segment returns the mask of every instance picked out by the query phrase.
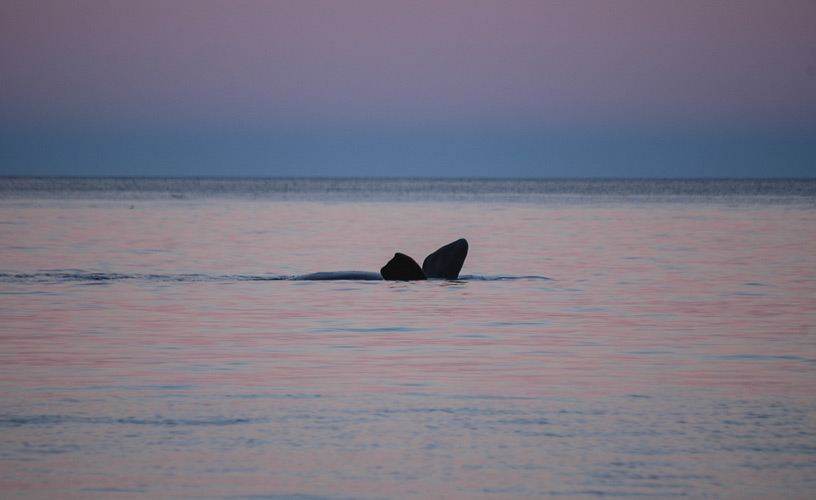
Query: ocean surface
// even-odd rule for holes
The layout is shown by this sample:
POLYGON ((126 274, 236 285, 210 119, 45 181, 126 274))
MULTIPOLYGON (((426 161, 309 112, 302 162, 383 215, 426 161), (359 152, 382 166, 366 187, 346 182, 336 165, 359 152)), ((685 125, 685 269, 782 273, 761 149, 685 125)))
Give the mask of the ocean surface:
POLYGON ((816 499, 816 180, 525 180, 0 178, 0 497, 50 499, 188 498, 298 500, 607 498, 816 499), (324 271, 377 271, 398 251, 420 261, 435 249, 463 236, 471 247, 459 280, 416 282, 298 280, 299 275, 324 271))

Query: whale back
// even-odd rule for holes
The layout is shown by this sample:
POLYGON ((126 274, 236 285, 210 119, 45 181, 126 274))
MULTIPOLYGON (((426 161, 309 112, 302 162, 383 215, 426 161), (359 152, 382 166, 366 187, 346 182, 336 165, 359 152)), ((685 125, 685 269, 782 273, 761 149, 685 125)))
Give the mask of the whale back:
POLYGON ((335 272, 318 272, 294 277, 293 280, 306 281, 319 281, 342 280, 353 280, 357 281, 364 280, 381 280, 383 279, 380 273, 360 271, 339 271, 335 272))
POLYGON ((400 253, 395 253, 394 257, 381 269, 381 274, 384 280, 401 281, 405 281, 426 280, 427 278, 425 274, 416 261, 404 254, 400 253))
POLYGON ((438 278, 450 280, 457 280, 466 258, 469 246, 467 240, 462 238, 440 248, 426 257, 423 263, 422 270, 428 278, 438 278))

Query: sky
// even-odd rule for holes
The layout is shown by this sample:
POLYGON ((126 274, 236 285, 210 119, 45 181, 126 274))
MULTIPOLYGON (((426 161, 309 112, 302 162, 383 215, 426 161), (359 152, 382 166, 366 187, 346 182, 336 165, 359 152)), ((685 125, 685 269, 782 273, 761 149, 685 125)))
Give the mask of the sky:
POLYGON ((230 0, 51 1, 4 0, 0 4, 0 175, 508 177, 816 177, 816 1, 812 0, 429 0, 230 0))

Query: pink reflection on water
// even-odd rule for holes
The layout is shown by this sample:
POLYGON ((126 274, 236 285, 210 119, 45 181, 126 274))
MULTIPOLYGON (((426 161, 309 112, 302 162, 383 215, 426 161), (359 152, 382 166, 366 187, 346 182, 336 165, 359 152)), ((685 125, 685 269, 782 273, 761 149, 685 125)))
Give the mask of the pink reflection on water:
MULTIPOLYGON (((134 276, 106 281, 4 283, 0 335, 0 395, 5 402, 45 415, 78 414, 150 419, 174 412, 164 395, 191 415, 233 415, 236 409, 264 414, 284 407, 299 415, 331 410, 341 412, 370 400, 394 404, 405 392, 443 398, 442 409, 476 406, 458 396, 522 397, 504 405, 532 411, 545 400, 589 404, 621 396, 681 396, 739 401, 765 397, 812 401, 816 348, 812 241, 816 241, 815 217, 778 208, 675 207, 671 209, 504 206, 383 204, 236 203, 214 206, 15 208, 7 216, 23 222, 3 230, 2 268, 21 273, 76 269, 134 276), (397 250, 418 259, 459 236, 467 236, 472 248, 462 274, 483 277, 543 276, 553 279, 409 283, 242 281, 228 278, 237 275, 261 277, 347 269, 376 270, 397 250), (223 396, 277 396, 296 394, 326 396, 319 404, 283 399, 223 403, 223 396), (177 281, 185 273, 207 279, 177 281)), ((543 450, 526 447, 523 435, 504 443, 486 432, 453 434, 445 444, 426 437, 424 426, 443 425, 432 416, 406 412, 360 427, 348 446, 365 452, 326 450, 313 442, 336 434, 294 421, 270 424, 259 435, 291 433, 309 446, 285 446, 286 453, 235 451, 230 458, 263 470, 284 470, 271 480, 249 472, 219 478, 218 491, 330 491, 329 483, 342 484, 346 494, 387 496, 411 483, 398 472, 405 467, 434 486, 429 491, 465 498, 481 485, 523 483, 539 472, 542 483, 562 472, 543 450), (520 467, 497 473, 485 456, 466 452, 487 449, 511 464, 547 465, 533 474, 520 467), (354 476, 383 465, 392 475, 380 481, 355 481, 354 476), (313 471, 338 471, 316 486, 313 471)), ((187 453, 169 448, 143 459, 141 470, 115 458, 103 465, 110 478, 76 474, 76 484, 118 487, 207 482, 205 475, 158 479, 148 470, 152 460, 165 464, 220 460, 197 449, 187 453)), ((88 471, 100 463, 91 456, 54 453, 45 460, 53 470, 88 471)), ((582 457, 561 449, 556 461, 581 469, 582 457)), ((246 429, 223 430, 223 439, 239 439, 246 429)), ((5 486, 23 491, 36 477, 5 486)), ((569 442, 570 449, 588 444, 578 439, 569 442)))

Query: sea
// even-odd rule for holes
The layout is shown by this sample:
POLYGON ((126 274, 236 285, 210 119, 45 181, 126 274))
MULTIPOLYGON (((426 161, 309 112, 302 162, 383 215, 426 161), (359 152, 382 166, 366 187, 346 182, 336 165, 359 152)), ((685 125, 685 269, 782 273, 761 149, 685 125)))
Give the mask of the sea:
POLYGON ((816 499, 816 180, 652 179, 404 179, 88 178, 2 177, 0 181, 0 497, 7 499, 160 499, 335 500, 599 498, 816 499), (467 238, 470 249, 459 279, 406 282, 299 279, 312 272, 377 271, 398 251, 418 260, 457 238, 467 238))

